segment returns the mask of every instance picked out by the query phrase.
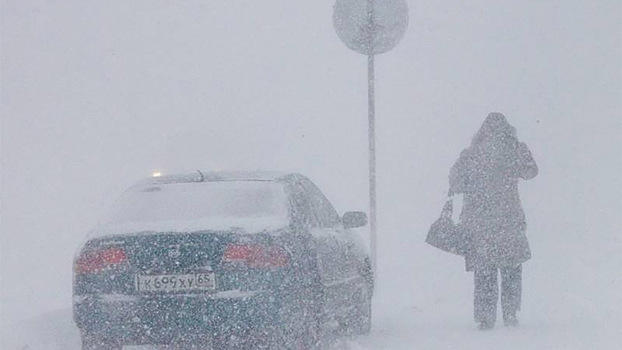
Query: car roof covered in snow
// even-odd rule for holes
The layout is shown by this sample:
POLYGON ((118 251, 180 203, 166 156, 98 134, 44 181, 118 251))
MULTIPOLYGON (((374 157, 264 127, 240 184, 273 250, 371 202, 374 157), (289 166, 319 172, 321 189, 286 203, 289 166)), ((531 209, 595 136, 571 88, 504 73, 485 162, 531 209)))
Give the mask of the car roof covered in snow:
POLYGON ((168 184, 179 183, 206 182, 233 181, 259 181, 282 182, 286 181, 288 177, 295 178, 302 178, 302 175, 295 173, 291 173, 271 171, 202 171, 198 170, 194 172, 148 177, 138 182, 135 186, 146 185, 168 184))

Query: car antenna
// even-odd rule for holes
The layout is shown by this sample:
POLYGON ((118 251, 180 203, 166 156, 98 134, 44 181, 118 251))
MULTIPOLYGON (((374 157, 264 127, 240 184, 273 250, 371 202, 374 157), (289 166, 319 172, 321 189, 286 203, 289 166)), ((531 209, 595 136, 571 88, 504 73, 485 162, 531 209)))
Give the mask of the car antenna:
POLYGON ((199 170, 196 171, 200 174, 201 177, 199 182, 204 182, 205 180, 204 174, 199 170))

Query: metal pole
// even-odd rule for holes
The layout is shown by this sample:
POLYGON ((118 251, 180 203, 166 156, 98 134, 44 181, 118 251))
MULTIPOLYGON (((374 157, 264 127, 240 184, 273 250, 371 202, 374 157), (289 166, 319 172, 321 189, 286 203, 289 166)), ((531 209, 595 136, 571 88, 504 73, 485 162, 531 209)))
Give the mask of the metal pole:
POLYGON ((373 271, 376 272, 377 258, 377 251, 376 247, 377 243, 376 229, 377 225, 376 214, 376 157, 375 134, 375 107, 374 74, 374 55, 370 54, 368 57, 368 99, 369 145, 369 186, 370 208, 370 241, 373 267, 373 271))
POLYGON ((374 49, 373 45, 375 26, 373 14, 373 0, 368 0, 367 4, 368 18, 368 97, 368 120, 369 126, 368 130, 369 152, 369 186, 370 208, 370 243, 372 262, 372 266, 374 273, 376 273, 377 261, 377 242, 376 229, 377 225, 376 210, 376 170, 375 137, 375 104, 374 61, 374 49))

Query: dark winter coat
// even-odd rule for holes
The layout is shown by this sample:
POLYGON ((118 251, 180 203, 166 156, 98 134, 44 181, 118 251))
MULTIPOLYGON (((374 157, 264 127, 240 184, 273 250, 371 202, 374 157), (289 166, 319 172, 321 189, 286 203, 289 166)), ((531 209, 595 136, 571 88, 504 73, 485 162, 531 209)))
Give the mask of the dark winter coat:
POLYGON ((472 144, 461 153, 459 158, 451 169, 449 177, 450 185, 450 193, 463 193, 463 208, 460 217, 460 228, 466 231, 471 238, 471 252, 466 256, 467 270, 482 267, 494 266, 499 267, 517 265, 530 259, 531 254, 527 238, 525 234, 526 223, 518 192, 518 179, 532 179, 538 174, 538 168, 527 145, 517 140, 515 130, 500 113, 490 113, 473 139, 472 144))

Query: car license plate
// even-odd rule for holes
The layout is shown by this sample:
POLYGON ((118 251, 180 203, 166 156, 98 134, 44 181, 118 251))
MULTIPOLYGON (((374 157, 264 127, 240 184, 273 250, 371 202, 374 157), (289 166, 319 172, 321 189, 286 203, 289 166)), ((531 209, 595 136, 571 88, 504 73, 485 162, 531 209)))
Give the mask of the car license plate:
POLYGON ((154 275, 150 276, 142 275, 137 275, 136 280, 136 284, 138 292, 167 291, 182 291, 205 290, 215 290, 215 273, 195 273, 197 274, 173 275, 154 275))

